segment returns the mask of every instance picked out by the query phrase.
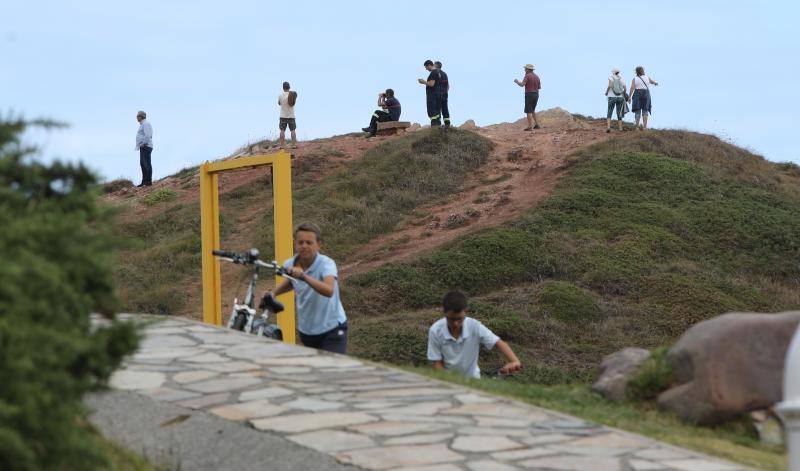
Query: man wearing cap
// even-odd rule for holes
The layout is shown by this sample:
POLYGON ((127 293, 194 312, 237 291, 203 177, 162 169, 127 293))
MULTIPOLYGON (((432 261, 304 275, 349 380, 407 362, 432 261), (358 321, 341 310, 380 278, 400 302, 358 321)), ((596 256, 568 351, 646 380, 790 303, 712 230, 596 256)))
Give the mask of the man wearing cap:
POLYGON ((142 173, 142 180, 138 187, 152 186, 152 169, 151 158, 153 147, 153 130, 151 125, 146 119, 146 113, 138 110, 136 118, 139 123, 139 127, 137 131, 135 149, 139 151, 140 157, 140 165, 142 173))
POLYGON ((539 91, 541 87, 541 83, 539 77, 533 72, 535 68, 532 64, 525 64, 525 75, 522 81, 514 78, 514 83, 525 89, 524 98, 525 107, 523 108, 526 115, 528 126, 523 130, 528 131, 540 128, 537 121, 535 111, 539 96, 539 91))
POLYGON ((383 109, 375 110, 372 116, 370 124, 368 127, 362 128, 362 130, 369 133, 368 137, 375 137, 377 132, 377 123, 382 122, 399 121, 401 113, 401 107, 400 102, 395 98, 393 89, 386 89, 385 93, 380 93, 378 97, 378 101, 377 105, 383 109))
POLYGON ((435 89, 436 83, 440 76, 438 71, 435 66, 432 60, 426 60, 424 64, 425 69, 430 72, 427 80, 419 78, 418 82, 426 87, 426 102, 427 112, 431 122, 431 127, 437 127, 441 125, 440 116, 440 109, 435 89))

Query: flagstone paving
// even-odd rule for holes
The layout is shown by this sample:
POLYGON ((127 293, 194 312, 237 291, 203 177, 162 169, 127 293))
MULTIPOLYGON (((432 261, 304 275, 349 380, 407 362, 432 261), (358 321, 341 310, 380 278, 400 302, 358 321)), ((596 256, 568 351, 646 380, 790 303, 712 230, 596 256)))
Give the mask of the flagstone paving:
POLYGON ((668 470, 733 471, 747 468, 622 431, 610 429, 566 415, 352 358, 285 344, 184 319, 170 318, 146 325, 143 345, 111 379, 111 386, 189 409, 198 410, 334 457, 340 463, 364 469, 475 470, 538 469, 561 470, 668 470))

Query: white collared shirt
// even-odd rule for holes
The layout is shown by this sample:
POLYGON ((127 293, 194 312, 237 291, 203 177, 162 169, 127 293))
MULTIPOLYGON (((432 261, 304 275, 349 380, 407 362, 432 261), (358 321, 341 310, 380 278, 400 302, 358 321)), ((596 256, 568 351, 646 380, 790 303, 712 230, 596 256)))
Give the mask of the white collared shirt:
POLYGON ((500 338, 479 321, 469 317, 465 317, 461 335, 456 339, 451 335, 447 326, 446 318, 439 319, 429 328, 427 359, 431 361, 443 361, 445 369, 459 371, 464 377, 479 379, 481 374, 478 365, 478 358, 480 345, 487 350, 491 350, 500 338))
POLYGON ((136 136, 136 141, 135 150, 139 150, 142 146, 153 148, 153 132, 152 127, 149 122, 144 118, 140 123, 136 136))

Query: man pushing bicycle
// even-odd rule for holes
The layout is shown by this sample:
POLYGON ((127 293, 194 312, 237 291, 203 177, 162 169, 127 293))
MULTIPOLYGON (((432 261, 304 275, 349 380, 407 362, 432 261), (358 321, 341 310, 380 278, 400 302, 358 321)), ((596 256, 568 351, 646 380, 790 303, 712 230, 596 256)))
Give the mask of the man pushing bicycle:
POLYGON ((295 255, 284 263, 284 267, 293 280, 284 279, 272 293, 275 297, 294 289, 297 318, 297 329, 304 346, 342 354, 346 353, 348 328, 346 315, 340 300, 337 268, 334 260, 318 252, 322 245, 321 230, 315 224, 305 223, 297 227, 294 233, 295 255))

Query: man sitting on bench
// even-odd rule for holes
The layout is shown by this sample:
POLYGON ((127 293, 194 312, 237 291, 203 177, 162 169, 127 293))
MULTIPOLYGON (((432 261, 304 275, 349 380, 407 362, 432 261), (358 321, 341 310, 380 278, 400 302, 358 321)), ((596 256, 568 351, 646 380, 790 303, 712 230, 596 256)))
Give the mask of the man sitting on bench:
POLYGON ((369 127, 362 128, 363 131, 369 133, 368 138, 376 136, 377 130, 377 123, 380 122, 399 121, 401 113, 401 106, 399 101, 394 96, 394 92, 392 89, 388 89, 383 93, 379 93, 378 106, 382 108, 381 110, 377 110, 373 113, 369 127))

